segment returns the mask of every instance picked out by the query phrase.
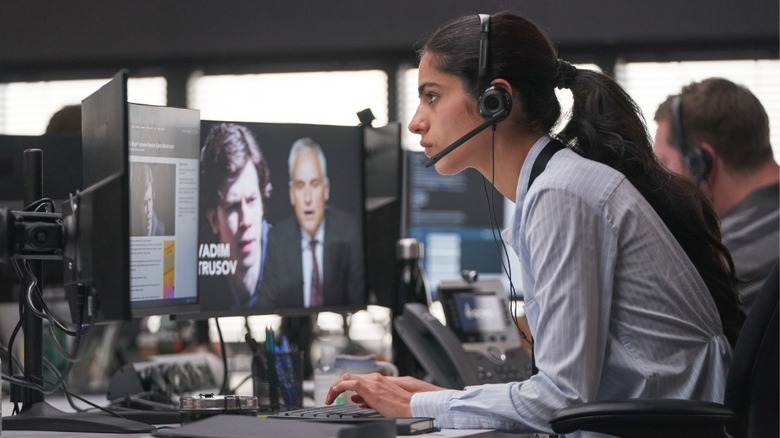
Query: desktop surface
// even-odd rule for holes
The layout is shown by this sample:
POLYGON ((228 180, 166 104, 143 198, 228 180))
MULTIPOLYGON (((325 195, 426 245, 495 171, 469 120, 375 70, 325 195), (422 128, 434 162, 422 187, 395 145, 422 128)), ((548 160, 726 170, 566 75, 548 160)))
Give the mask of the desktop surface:
MULTIPOLYGON (((127 434, 70 432, 50 431, 18 430, 2 430, 1 438, 104 438, 114 436, 128 438, 151 438, 156 436, 151 433, 131 433, 127 434)), ((491 430, 477 430, 446 429, 438 431, 422 434, 415 436, 428 437, 469 437, 492 438, 521 438, 531 436, 524 434, 515 434, 491 430)), ((56 407, 66 411, 69 406, 64 397, 50 397, 46 399, 56 407)), ((7 397, 5 397, 2 403, 4 415, 8 415, 12 406, 7 397)), ((165 428, 176 429, 182 426, 178 424, 157 426, 160 431, 165 428)), ((256 433, 248 436, 260 438, 264 436, 256 433)), ((297 422, 298 420, 291 420, 280 420, 287 422, 297 422)), ((308 420, 299 420, 303 423, 310 421, 308 420)), ((242 416, 236 416, 236 418, 242 418, 242 416)))
MULTIPOLYGON (((148 433, 136 434, 116 434, 94 433, 72 432, 52 432, 30 431, 2 431, 2 438, 104 438, 114 436, 128 438, 157 438, 153 435, 148 433)), ((458 438, 463 437, 496 438, 521 438, 531 436, 523 434, 513 434, 492 430, 473 430, 451 429, 447 429, 419 435, 416 436, 425 437, 458 438)), ((179 427, 177 424, 170 427, 179 427)), ((253 435, 257 438, 261 435, 253 435)))

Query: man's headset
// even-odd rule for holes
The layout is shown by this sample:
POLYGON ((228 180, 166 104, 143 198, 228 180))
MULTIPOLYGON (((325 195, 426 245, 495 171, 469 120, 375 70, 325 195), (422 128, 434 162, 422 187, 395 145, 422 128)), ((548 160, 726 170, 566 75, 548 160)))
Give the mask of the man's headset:
POLYGON ((480 22, 480 40, 478 74, 478 88, 479 92, 478 107, 480 113, 486 120, 478 126, 426 161, 425 167, 430 167, 458 147, 485 129, 507 118, 510 113, 512 105, 512 97, 506 88, 496 85, 490 86, 488 79, 488 67, 490 20, 490 14, 478 14, 480 22))
POLYGON ((692 146, 687 143, 683 126, 682 113, 682 95, 675 95, 671 101, 671 125, 672 133, 675 137, 678 148, 683 156, 686 165, 693 174, 697 183, 706 178, 710 171, 712 166, 712 157, 708 152, 697 146, 692 146))

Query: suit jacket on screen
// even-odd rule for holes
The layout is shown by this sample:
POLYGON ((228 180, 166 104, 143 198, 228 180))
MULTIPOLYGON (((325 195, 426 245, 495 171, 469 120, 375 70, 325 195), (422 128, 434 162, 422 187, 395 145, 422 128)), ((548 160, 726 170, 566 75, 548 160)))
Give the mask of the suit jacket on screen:
MULTIPOLYGON (((349 214, 334 208, 330 207, 326 210, 323 255, 323 290, 325 306, 335 306, 365 303, 364 265, 361 230, 357 221, 349 214)), ((274 225, 269 234, 268 249, 259 307, 266 308, 299 308, 303 306, 303 277, 301 241, 301 229, 294 215, 274 225)))

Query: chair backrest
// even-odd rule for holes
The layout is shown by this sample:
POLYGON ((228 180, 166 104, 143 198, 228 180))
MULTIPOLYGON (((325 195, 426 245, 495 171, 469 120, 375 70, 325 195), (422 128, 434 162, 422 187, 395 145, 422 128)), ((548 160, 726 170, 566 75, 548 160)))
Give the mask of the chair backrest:
POLYGON ((735 412, 735 422, 729 426, 729 431, 734 437, 761 436, 778 436, 778 373, 778 348, 780 327, 778 323, 778 291, 780 287, 779 268, 776 264, 774 269, 765 282, 750 309, 735 346, 733 357, 726 384, 724 404, 735 412))

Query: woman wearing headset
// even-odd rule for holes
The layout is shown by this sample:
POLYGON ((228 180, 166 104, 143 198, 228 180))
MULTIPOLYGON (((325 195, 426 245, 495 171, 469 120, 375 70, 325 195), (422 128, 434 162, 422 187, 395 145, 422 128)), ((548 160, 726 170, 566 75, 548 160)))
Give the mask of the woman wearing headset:
POLYGON ((421 136, 421 144, 441 174, 453 174, 475 167, 504 196, 517 204, 506 242, 519 255, 526 313, 534 341, 536 374, 526 381, 475 386, 449 391, 411 378, 345 375, 331 387, 328 402, 345 390, 357 391, 353 399, 388 416, 432 416, 445 428, 488 428, 551 432, 549 421, 554 412, 569 405, 592 400, 664 397, 721 401, 733 343, 744 318, 737 305, 732 261, 720 240, 716 215, 698 189, 665 171, 655 160, 646 128, 634 102, 613 80, 597 72, 578 69, 559 59, 549 40, 535 25, 516 15, 498 14, 491 17, 471 15, 454 20, 439 29, 422 48, 418 81, 420 104, 408 128, 421 136), (556 150, 549 134, 561 115, 555 87, 571 89, 574 99, 571 121, 555 136, 565 147, 556 150), (474 125, 493 127, 458 143, 474 125))

